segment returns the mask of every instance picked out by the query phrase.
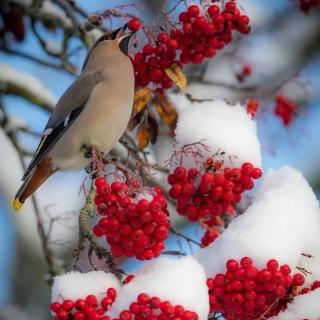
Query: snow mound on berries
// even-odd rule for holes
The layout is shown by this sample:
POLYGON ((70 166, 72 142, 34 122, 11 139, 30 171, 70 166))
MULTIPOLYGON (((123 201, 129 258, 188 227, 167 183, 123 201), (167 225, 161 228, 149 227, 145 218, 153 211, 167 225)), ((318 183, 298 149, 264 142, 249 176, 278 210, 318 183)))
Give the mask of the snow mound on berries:
POLYGON ((281 264, 289 264, 292 269, 296 267, 302 257, 301 253, 309 253, 318 237, 320 226, 320 217, 318 209, 318 203, 315 196, 307 182, 299 172, 289 167, 284 167, 276 171, 270 170, 265 176, 252 204, 244 214, 235 219, 221 236, 212 244, 199 252, 196 256, 199 262, 203 265, 208 276, 212 276, 225 270, 225 263, 229 258, 240 259, 245 256, 252 257, 257 268, 263 268, 268 260, 274 258, 281 264))
POLYGON ((304 319, 313 320, 318 320, 320 316, 320 289, 308 293, 297 297, 296 297, 292 303, 288 305, 287 309, 276 316, 271 318, 270 320, 300 320, 304 319))
POLYGON ((203 268, 192 256, 176 260, 172 260, 164 258, 159 259, 155 262, 147 265, 138 272, 130 283, 122 287, 116 301, 108 312, 109 317, 118 317, 120 312, 125 309, 128 309, 130 304, 136 300, 137 296, 141 293, 146 293, 151 296, 156 296, 163 300, 169 301, 174 305, 182 305, 184 308, 197 313, 200 319, 207 319, 209 311, 209 300, 205 274, 203 268))
POLYGON ((52 301, 54 302, 58 301, 59 302, 68 299, 74 300, 79 299, 84 299, 88 295, 95 295, 99 301, 99 296, 104 295, 107 289, 112 287, 118 291, 120 287, 119 282, 115 276, 109 273, 102 271, 92 271, 87 273, 83 273, 71 271, 71 272, 55 277, 54 282, 52 288, 52 301))
POLYGON ((261 167, 261 155, 260 144, 257 135, 256 123, 247 113, 244 107, 239 104, 231 105, 223 100, 216 100, 212 101, 195 102, 183 110, 179 115, 176 131, 177 148, 181 147, 184 145, 194 143, 205 140, 204 142, 210 149, 208 156, 212 155, 218 151, 224 151, 226 154, 225 160, 226 166, 235 166, 239 167, 243 162, 250 162, 257 167, 261 167))

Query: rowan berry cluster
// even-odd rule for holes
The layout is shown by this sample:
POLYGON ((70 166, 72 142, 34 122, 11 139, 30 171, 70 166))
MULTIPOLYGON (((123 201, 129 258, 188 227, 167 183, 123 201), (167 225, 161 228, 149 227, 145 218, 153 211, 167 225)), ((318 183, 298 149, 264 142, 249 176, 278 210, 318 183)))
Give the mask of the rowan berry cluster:
POLYGON ((195 312, 187 310, 181 305, 174 305, 168 301, 163 301, 157 297, 151 297, 144 293, 138 295, 136 302, 130 304, 129 310, 123 310, 119 316, 119 320, 147 319, 160 320, 176 319, 185 320, 198 320, 198 316, 195 312))
POLYGON ((179 16, 179 22, 169 31, 164 31, 159 33, 154 41, 146 44, 133 58, 136 80, 136 87, 144 87, 152 83, 160 90, 171 88, 173 84, 172 80, 168 77, 165 70, 175 63, 181 66, 191 63, 196 64, 202 63, 205 58, 211 58, 215 56, 216 52, 232 41, 232 31, 237 31, 243 34, 247 34, 250 32, 249 19, 247 15, 242 15, 235 1, 231 0, 220 6, 215 4, 206 7, 202 7, 194 4, 189 6, 186 11, 181 12, 179 16))
POLYGON ((164 242, 169 234, 169 214, 167 210, 167 204, 161 189, 157 187, 153 189, 150 201, 143 198, 139 200, 128 191, 128 184, 115 181, 110 186, 102 176, 95 180, 97 191, 95 201, 98 213, 102 216, 93 228, 94 234, 98 237, 105 236, 111 248, 111 252, 114 257, 118 257, 122 256, 131 257, 135 256, 138 260, 147 260, 159 256, 164 247, 164 242))
POLYGON ((290 124, 292 121, 294 116, 295 110, 296 112, 297 107, 295 103, 284 96, 279 94, 276 98, 276 105, 274 111, 275 114, 281 118, 283 122, 286 126, 290 124))
POLYGON ((266 268, 260 270, 254 266, 252 259, 248 257, 243 257, 240 262, 231 259, 226 262, 226 268, 227 270, 225 274, 219 273, 213 278, 206 279, 209 290, 211 312, 216 312, 221 313, 226 320, 253 320, 258 319, 263 315, 265 319, 275 315, 285 308, 297 287, 302 286, 305 280, 303 275, 299 273, 292 275, 290 267, 286 265, 279 266, 279 263, 275 259, 269 260, 266 264, 266 268))
POLYGON ((116 298, 117 294, 116 290, 113 288, 108 288, 101 300, 99 301, 95 295, 89 295, 83 299, 78 299, 74 301, 69 299, 62 302, 55 302, 51 303, 50 308, 53 314, 55 320, 110 320, 109 316, 104 316, 105 313, 114 302, 116 298))
MULTIPOLYGON (((171 186, 169 194, 176 202, 177 212, 181 215, 185 216, 192 222, 199 221, 209 230, 214 227, 223 223, 221 216, 226 213, 231 215, 234 211, 234 205, 240 201, 243 193, 244 192, 253 188, 254 184, 253 180, 261 177, 262 172, 259 168, 255 168, 252 164, 248 162, 243 164, 241 168, 224 168, 221 161, 213 162, 212 157, 206 160, 205 168, 201 169, 192 168, 188 170, 182 166, 178 166, 168 177, 168 181, 171 186)), ((208 232, 203 239, 202 244, 208 244, 209 236, 208 232)), ((217 237, 209 237, 213 240, 217 237)))

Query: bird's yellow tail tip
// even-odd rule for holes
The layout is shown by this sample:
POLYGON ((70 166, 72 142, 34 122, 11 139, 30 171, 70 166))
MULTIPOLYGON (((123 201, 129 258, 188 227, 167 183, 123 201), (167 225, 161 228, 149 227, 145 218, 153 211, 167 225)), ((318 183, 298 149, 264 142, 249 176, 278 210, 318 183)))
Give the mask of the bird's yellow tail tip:
POLYGON ((15 211, 19 211, 22 207, 23 205, 18 198, 15 198, 12 202, 12 207, 15 211))

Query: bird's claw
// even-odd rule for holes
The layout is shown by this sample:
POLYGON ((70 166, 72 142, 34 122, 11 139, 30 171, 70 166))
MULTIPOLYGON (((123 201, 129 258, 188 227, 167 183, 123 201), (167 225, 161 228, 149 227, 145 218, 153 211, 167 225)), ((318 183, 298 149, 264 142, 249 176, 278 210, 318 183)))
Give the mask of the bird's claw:
POLYGON ((87 159, 88 159, 92 158, 93 152, 94 147, 93 149, 93 147, 86 144, 84 144, 81 149, 81 153, 82 152, 84 157, 87 159))

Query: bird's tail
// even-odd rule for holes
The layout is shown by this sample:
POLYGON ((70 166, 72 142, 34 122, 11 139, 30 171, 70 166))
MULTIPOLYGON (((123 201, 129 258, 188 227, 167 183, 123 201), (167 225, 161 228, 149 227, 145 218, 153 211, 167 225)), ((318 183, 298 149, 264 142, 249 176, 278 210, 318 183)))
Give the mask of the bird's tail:
POLYGON ((23 183, 17 192, 12 202, 12 206, 15 211, 19 211, 22 207, 26 199, 32 195, 42 184, 49 177, 56 171, 52 169, 51 161, 44 159, 39 164, 31 173, 23 183))

